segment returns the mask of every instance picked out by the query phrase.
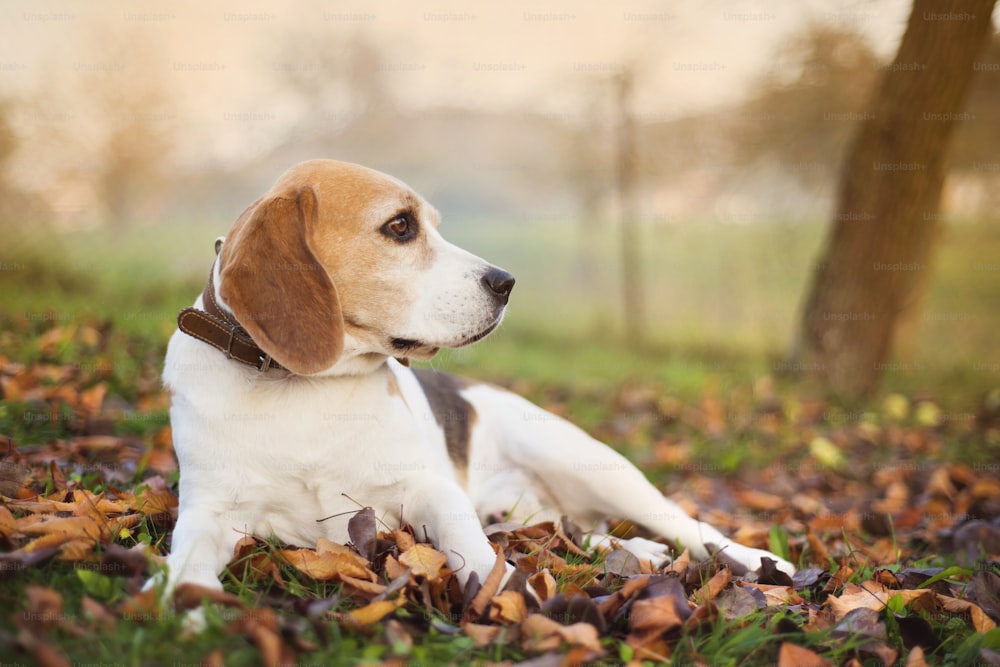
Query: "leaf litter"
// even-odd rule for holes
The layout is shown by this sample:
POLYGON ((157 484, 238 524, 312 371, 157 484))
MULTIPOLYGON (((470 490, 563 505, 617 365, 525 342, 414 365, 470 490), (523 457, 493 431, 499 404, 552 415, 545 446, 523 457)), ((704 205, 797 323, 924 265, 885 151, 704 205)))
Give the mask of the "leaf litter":
MULTIPOLYGON (((330 623, 384 645, 384 664, 401 663, 426 632, 467 637, 478 648, 502 647, 508 662, 558 656, 558 664, 681 659, 699 665, 714 633, 758 627, 772 635, 762 665, 940 664, 952 629, 984 636, 976 659, 994 665, 1000 638, 1000 484, 995 463, 942 462, 948 442, 996 450, 1000 437, 1000 416, 988 400, 974 413, 947 419, 931 398, 889 397, 880 410, 851 417, 824 401, 780 395, 765 378, 750 391, 723 396, 708 388, 702 400, 688 404, 651 385, 627 383, 611 396, 612 414, 593 430, 599 438, 624 444, 632 457, 686 509, 752 547, 783 550, 801 568, 792 579, 766 564, 758 573, 738 574, 721 557, 697 563, 683 550, 659 571, 620 550, 587 550, 583 531, 568 521, 530 525, 499 523, 484 528, 498 554, 490 576, 461 588, 442 551, 418 538, 420 527, 380 527, 370 507, 356 513, 349 525, 351 544, 275 545, 263 536, 248 536, 238 544, 228 571, 257 594, 241 595, 184 585, 173 594, 175 610, 198 609, 205 600, 226 611, 224 632, 245 638, 269 665, 303 658, 333 642, 330 623), (734 440, 772 457, 766 466, 743 461, 728 469, 713 461, 734 440), (505 588, 499 586, 509 562, 517 569, 505 588)), ((167 613, 141 585, 162 560, 177 511, 176 472, 160 386, 146 380, 128 403, 114 392, 104 364, 56 364, 61 344, 101 355, 109 329, 81 322, 67 327, 55 325, 40 335, 41 354, 30 364, 0 356, 1 425, 0 443, 0 579, 60 561, 77 568, 84 591, 77 613, 68 613, 61 592, 34 582, 13 600, 0 646, 46 665, 70 664, 53 636, 108 632, 121 622, 155 623, 167 613), (126 417, 146 426, 142 435, 128 435, 115 428, 126 417)), ((562 391, 520 387, 551 410, 564 411, 562 391)), ((647 535, 634 525, 610 518, 615 536, 647 535)), ((214 651, 203 658, 210 663, 222 657, 214 651)))

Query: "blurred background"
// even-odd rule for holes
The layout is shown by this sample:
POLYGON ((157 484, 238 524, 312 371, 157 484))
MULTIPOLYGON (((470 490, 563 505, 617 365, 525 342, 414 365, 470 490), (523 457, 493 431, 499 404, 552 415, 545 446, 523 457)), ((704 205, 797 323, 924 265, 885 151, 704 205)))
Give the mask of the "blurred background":
MULTIPOLYGON (((358 162, 400 177, 440 208, 445 236, 513 272, 518 280, 505 330, 482 345, 446 356, 440 363, 510 374, 530 372, 573 380, 627 372, 657 374, 683 384, 685 367, 704 372, 748 363, 754 373, 781 373, 794 363, 788 361, 809 279, 830 224, 841 161, 880 76, 895 54, 912 6, 907 0, 805 0, 765 3, 736 1, 479 3, 331 2, 55 2, 5 3, 0 12, 0 307, 6 321, 71 321, 85 314, 167 340, 178 310, 196 298, 213 257, 213 240, 292 163, 319 156, 358 162), (633 323, 623 307, 626 281, 632 282, 633 323)), ((969 117, 955 131, 940 215, 943 221, 922 316, 904 331, 888 371, 890 383, 935 387, 944 376, 972 389, 996 387, 1000 372, 1000 213, 1000 42, 995 35, 978 59, 966 106, 969 117)))

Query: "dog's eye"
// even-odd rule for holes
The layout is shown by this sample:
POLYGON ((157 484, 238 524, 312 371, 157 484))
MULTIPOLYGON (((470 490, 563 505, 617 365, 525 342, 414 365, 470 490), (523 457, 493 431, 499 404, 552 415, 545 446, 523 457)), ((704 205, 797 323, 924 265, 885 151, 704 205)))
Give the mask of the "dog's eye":
POLYGON ((384 224, 380 231, 385 235, 397 241, 410 241, 416 234, 417 226, 407 214, 396 216, 384 224))

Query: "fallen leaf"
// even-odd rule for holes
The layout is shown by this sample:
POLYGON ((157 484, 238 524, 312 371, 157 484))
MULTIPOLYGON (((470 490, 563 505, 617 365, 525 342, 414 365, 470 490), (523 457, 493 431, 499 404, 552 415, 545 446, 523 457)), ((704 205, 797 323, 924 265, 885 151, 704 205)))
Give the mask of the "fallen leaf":
POLYGON ((652 575, 639 575, 626 580, 622 588, 608 596, 598 604, 598 608, 601 614, 607 621, 611 621, 621 608, 639 591, 648 585, 652 579, 652 575))
POLYGON ((598 654, 603 652, 601 646, 599 636, 595 627, 588 623, 578 623, 566 626, 539 614, 529 614, 520 625, 521 637, 521 645, 524 650, 530 652, 542 652, 558 650, 563 644, 581 647, 598 654))
POLYGON ((767 607, 776 606, 803 604, 804 600, 795 590, 792 586, 769 585, 752 583, 739 581, 737 585, 758 591, 763 594, 767 607))
POLYGON ((777 667, 829 667, 833 664, 824 659, 814 652, 806 648, 787 642, 783 642, 779 650, 778 662, 777 667))
POLYGON ((1000 621, 1000 576, 994 572, 979 569, 973 576, 965 592, 965 596, 980 607, 985 614, 995 621, 1000 621))
POLYGON ((494 643, 506 628, 498 625, 487 625, 472 623, 466 623, 462 625, 462 630, 465 634, 473 639, 477 648, 483 648, 494 643))
POLYGON ((136 495, 137 501, 136 509, 146 515, 152 515, 169 514, 178 508, 178 498, 169 488, 165 480, 159 476, 154 476, 143 481, 136 495))
POLYGON ((511 590, 505 590, 492 598, 490 605, 489 618, 491 622, 504 624, 519 623, 523 621, 527 615, 527 608, 524 597, 521 593, 511 590))
POLYGON ((373 581, 376 577, 368 568, 367 561, 357 554, 349 550, 345 552, 327 549, 321 552, 308 549, 286 549, 278 552, 286 561, 300 571, 314 579, 322 581, 334 580, 342 576, 373 581))
POLYGON ((528 578, 528 584, 536 594, 542 603, 554 597, 557 592, 557 584, 554 578, 547 569, 543 569, 528 578))
POLYGON ((383 600, 370 603, 364 606, 339 615, 337 618, 350 627, 361 627, 377 623, 390 614, 396 611, 405 601, 401 598, 394 600, 383 600))
POLYGON ((402 553, 401 553, 398 560, 401 565, 408 567, 415 576, 419 576, 429 579, 438 579, 441 575, 441 570, 447 565, 447 558, 444 554, 427 544, 416 544, 402 553))
POLYGON ((951 613, 968 615, 974 629, 978 632, 984 633, 995 629, 997 625, 979 606, 967 600, 963 600, 941 595, 937 595, 937 600, 941 603, 944 610, 951 613))
POLYGON ((698 590, 693 594, 692 599, 697 602, 700 603, 715 599, 730 583, 732 579, 732 571, 728 568, 721 568, 715 575, 698 590))
POLYGON ((29 584, 25 589, 25 594, 27 602, 27 609, 20 618, 31 627, 43 629, 52 627, 61 623, 65 618, 63 608, 63 599, 61 594, 52 588, 33 584, 29 584))
POLYGON ((178 585, 173 594, 173 601, 177 610, 182 611, 200 607, 204 601, 226 607, 241 608, 245 606, 242 600, 233 594, 227 593, 220 589, 208 587, 190 583, 183 583, 178 585))
POLYGON ((542 604, 540 611, 541 614, 564 625, 570 625, 582 622, 592 624, 602 635, 607 629, 607 623, 600 607, 587 594, 578 594, 572 595, 565 593, 561 593, 542 604))
POLYGON ((490 573, 470 602, 463 616, 464 622, 475 622, 482 618, 491 599, 498 591, 507 569, 507 565, 502 553, 498 551, 496 560, 490 573))
POLYGON ((361 555, 370 561, 374 561, 377 542, 377 523, 373 507, 365 507, 351 518, 348 523, 348 534, 353 545, 361 555))
POLYGON ((662 634, 667 631, 681 627, 692 611, 684 593, 683 585, 674 577, 656 577, 632 603, 629 613, 629 630, 634 633, 644 634, 649 633, 662 634))
POLYGON ((91 619, 95 625, 99 627, 101 632, 113 632, 117 624, 117 617, 101 604, 89 596, 84 596, 81 605, 83 613, 91 619))
POLYGON ((759 604, 756 597, 747 589, 739 586, 735 586, 722 592, 715 600, 717 605, 727 620, 735 620, 757 612, 761 607, 763 603, 759 604))

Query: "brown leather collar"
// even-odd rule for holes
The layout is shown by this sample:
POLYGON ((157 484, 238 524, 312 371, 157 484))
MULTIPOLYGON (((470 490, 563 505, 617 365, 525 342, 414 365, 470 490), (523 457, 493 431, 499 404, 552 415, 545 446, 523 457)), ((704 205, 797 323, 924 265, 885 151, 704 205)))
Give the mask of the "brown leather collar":
POLYGON ((193 307, 182 309, 178 316, 178 328, 185 333, 214 347, 225 353, 227 358, 252 366, 262 372, 272 369, 286 370, 258 346, 232 315, 221 308, 216 301, 213 276, 214 263, 202 295, 203 311, 193 307))

